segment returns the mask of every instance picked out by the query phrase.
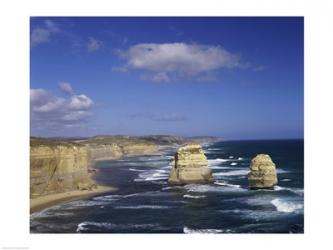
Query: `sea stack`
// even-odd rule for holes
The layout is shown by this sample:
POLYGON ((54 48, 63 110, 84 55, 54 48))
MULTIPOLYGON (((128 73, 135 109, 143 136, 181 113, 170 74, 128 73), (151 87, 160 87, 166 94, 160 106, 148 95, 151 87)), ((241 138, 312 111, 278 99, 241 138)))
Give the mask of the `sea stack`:
POLYGON ((198 183, 210 183, 214 181, 211 170, 209 168, 207 159, 200 145, 196 144, 189 144, 179 148, 175 154, 174 160, 172 163, 172 167, 170 175, 168 180, 170 184, 179 185, 183 184, 198 183))
POLYGON ((249 186, 250 189, 274 189, 274 187, 278 182, 276 171, 276 167, 270 156, 266 154, 259 154, 254 158, 252 160, 250 166, 250 172, 248 176, 249 186))

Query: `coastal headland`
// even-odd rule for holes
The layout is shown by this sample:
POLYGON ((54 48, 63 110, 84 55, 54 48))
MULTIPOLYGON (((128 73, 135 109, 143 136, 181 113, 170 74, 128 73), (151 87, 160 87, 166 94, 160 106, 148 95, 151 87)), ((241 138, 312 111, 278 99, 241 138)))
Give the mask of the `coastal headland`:
POLYGON ((221 138, 211 137, 179 137, 162 135, 142 136, 118 136, 103 135, 87 138, 52 138, 30 137, 30 213, 67 201, 85 198, 114 191, 117 187, 107 187, 98 185, 93 178, 96 173, 94 167, 95 161, 120 159, 127 156, 131 156, 155 154, 162 154, 161 148, 171 146, 176 147, 188 143, 207 143, 221 140, 221 138))

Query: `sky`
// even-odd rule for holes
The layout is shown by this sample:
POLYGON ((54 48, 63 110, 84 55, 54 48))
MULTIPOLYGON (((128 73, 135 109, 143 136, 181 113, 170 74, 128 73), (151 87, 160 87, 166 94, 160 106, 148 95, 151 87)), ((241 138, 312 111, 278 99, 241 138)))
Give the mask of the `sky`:
POLYGON ((303 138, 304 106, 303 49, 303 17, 84 17, 30 17, 30 130, 32 136, 60 136, 71 137, 107 134, 140 135, 160 134, 182 136, 218 136, 227 139, 270 139, 303 138))

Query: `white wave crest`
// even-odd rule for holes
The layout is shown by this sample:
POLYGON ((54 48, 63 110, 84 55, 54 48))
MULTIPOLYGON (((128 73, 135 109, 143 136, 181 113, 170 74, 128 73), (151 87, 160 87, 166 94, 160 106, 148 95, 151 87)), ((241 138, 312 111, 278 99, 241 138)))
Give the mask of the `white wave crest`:
POLYGON ((182 197, 186 198, 190 198, 195 199, 205 198, 207 196, 203 195, 199 195, 195 196, 196 195, 189 195, 187 194, 182 197))
POLYGON ((247 175, 249 171, 247 169, 243 169, 241 170, 236 170, 224 172, 213 173, 213 176, 239 176, 243 175, 245 176, 247 175))
POLYGON ((113 208, 115 209, 167 209, 171 207, 169 206, 153 205, 139 205, 135 206, 117 206, 113 208))
POLYGON ((151 170, 143 172, 138 175, 139 178, 135 178, 134 180, 135 182, 150 181, 160 180, 164 180, 168 179, 169 175, 168 171, 163 169, 156 169, 158 170, 151 171, 151 170))
POLYGON ((224 231, 220 229, 191 229, 185 226, 184 225, 183 231, 184 233, 189 234, 212 234, 221 233, 224 231))
POLYGON ((230 161, 227 159, 218 158, 216 159, 209 159, 208 162, 209 165, 219 165, 220 163, 230 161))
POLYGON ((222 151, 222 149, 212 148, 207 148, 207 150, 212 151, 222 151))
POLYGON ((148 171, 146 170, 138 169, 130 168, 127 170, 132 171, 139 172, 144 171, 148 171))
POLYGON ((277 210, 277 211, 286 213, 290 213, 303 209, 303 204, 293 202, 289 201, 285 201, 281 199, 277 198, 271 201, 271 204, 275 206, 277 210))
POLYGON ((87 228, 90 226, 92 226, 103 230, 118 229, 134 229, 157 228, 159 227, 159 224, 116 224, 105 222, 97 222, 89 221, 86 221, 79 223, 77 226, 76 232, 83 232, 89 229, 87 228))
POLYGON ((215 183, 214 181, 214 184, 222 186, 226 186, 231 187, 240 188, 241 186, 240 185, 225 183, 227 182, 220 182, 216 181, 215 183))
POLYGON ((276 191, 286 190, 294 193, 298 195, 303 196, 304 194, 304 189, 300 188, 293 188, 283 187, 276 185, 274 188, 275 192, 276 191))
POLYGON ((238 192, 247 191, 247 190, 240 187, 232 186, 213 185, 197 184, 188 184, 190 185, 185 185, 184 188, 190 192, 202 193, 211 192, 238 192))
POLYGON ((235 162, 234 162, 230 164, 233 166, 239 164, 235 162))
POLYGON ((290 171, 282 169, 276 169, 276 172, 279 173, 289 173, 290 171))

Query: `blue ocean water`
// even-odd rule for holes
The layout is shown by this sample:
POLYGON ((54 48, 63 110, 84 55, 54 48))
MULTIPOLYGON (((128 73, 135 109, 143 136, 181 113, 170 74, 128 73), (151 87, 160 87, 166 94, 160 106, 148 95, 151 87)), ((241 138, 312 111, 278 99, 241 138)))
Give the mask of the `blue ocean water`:
POLYGON ((167 182, 171 162, 176 148, 167 148, 163 155, 151 155, 125 158, 120 160, 98 162, 96 166, 99 170, 96 178, 99 183, 119 187, 118 191, 87 199, 69 202, 49 208, 31 215, 30 220, 30 231, 36 233, 165 233, 303 233, 304 229, 303 154, 303 140, 265 140, 261 141, 226 141, 203 145, 204 150, 216 181, 211 185, 193 184, 182 186, 169 186, 167 182), (275 189, 270 191, 256 190, 247 190, 247 175, 249 168, 250 160, 259 153, 269 154, 276 164, 279 182, 275 189))

